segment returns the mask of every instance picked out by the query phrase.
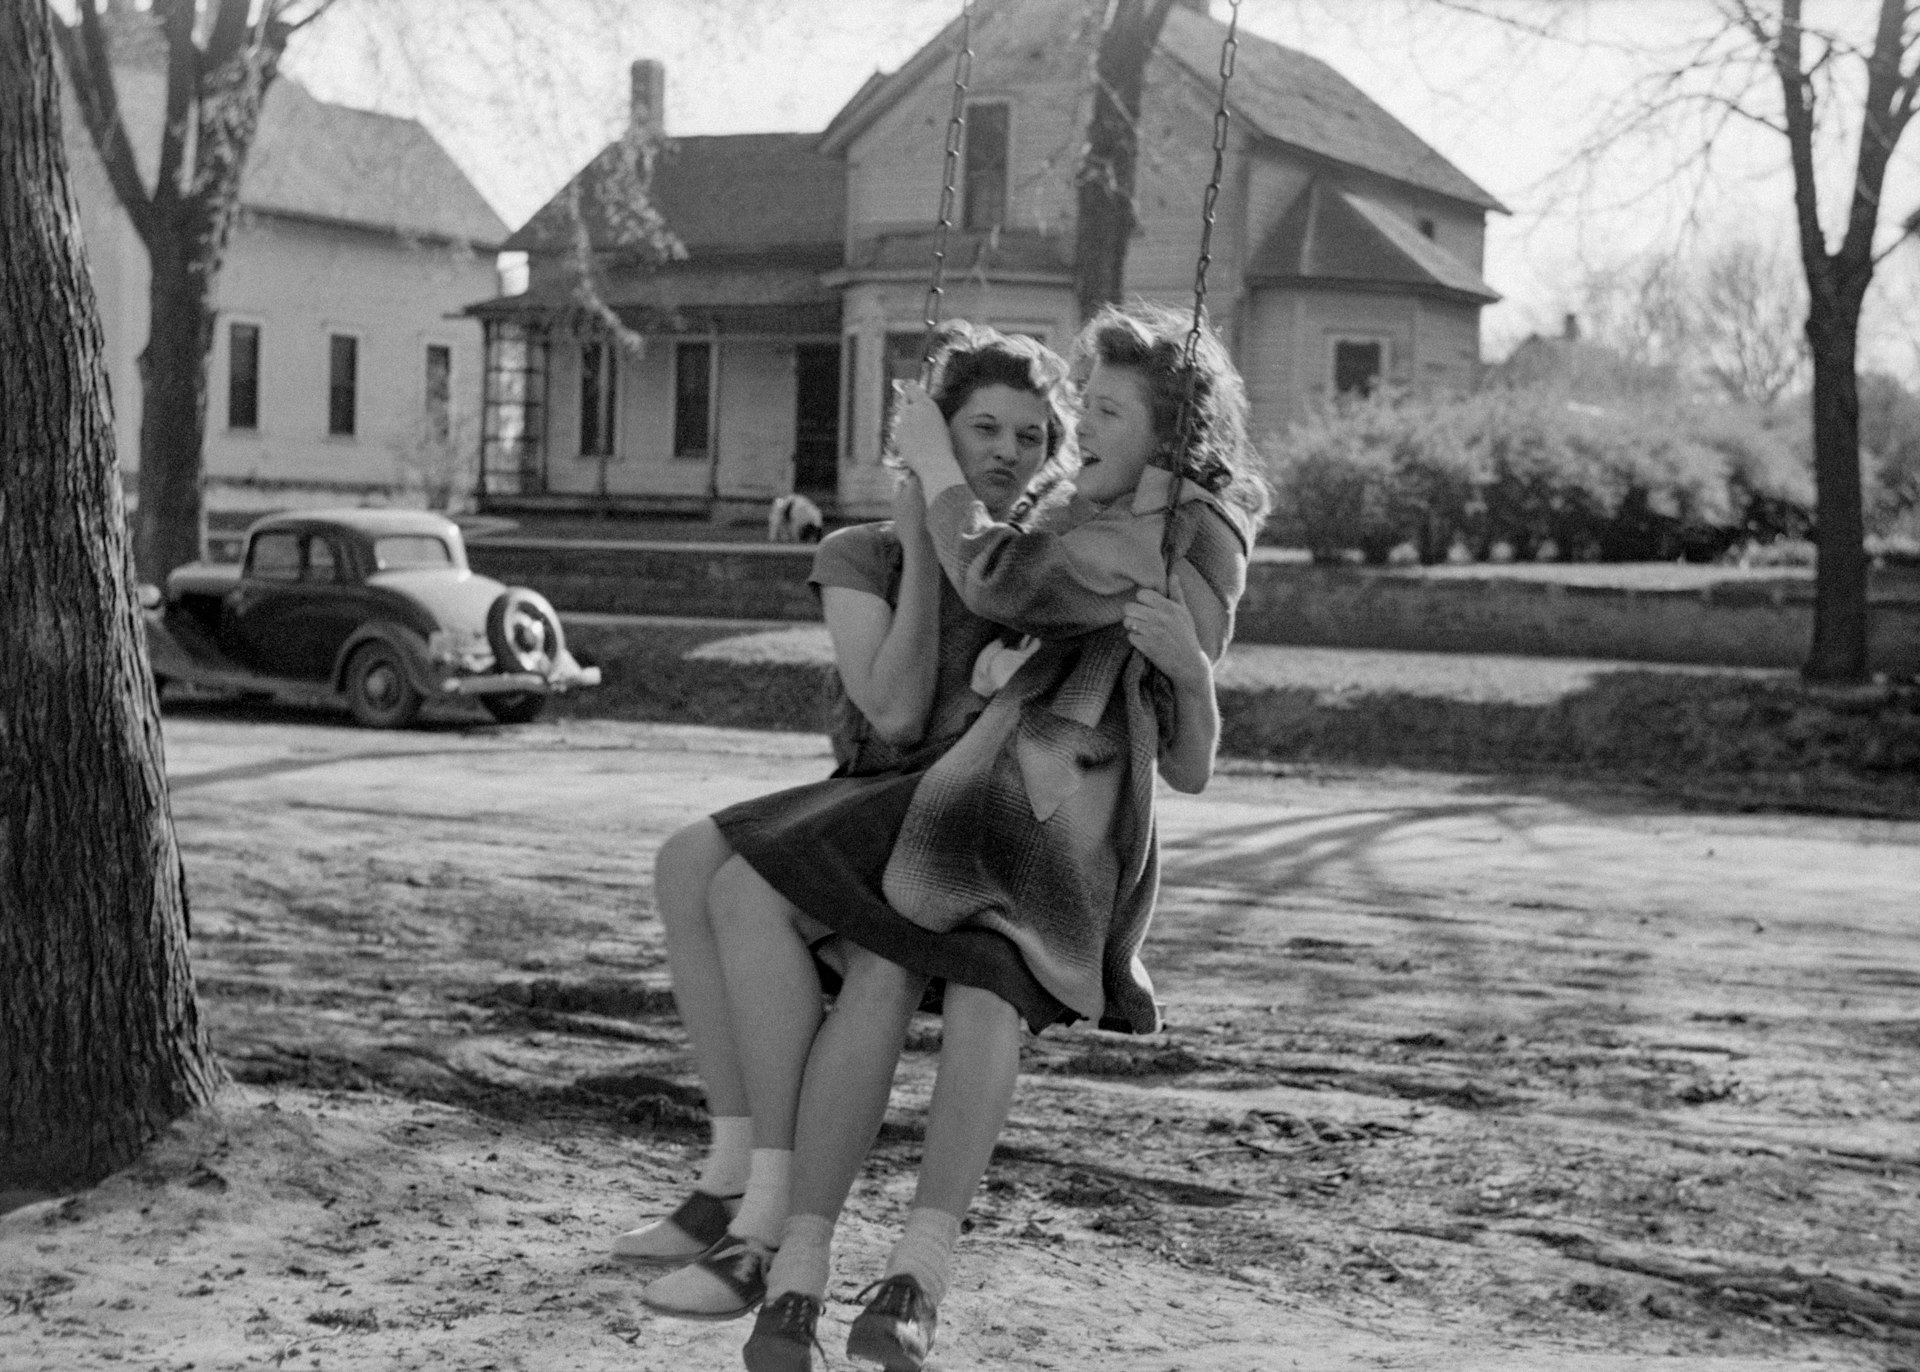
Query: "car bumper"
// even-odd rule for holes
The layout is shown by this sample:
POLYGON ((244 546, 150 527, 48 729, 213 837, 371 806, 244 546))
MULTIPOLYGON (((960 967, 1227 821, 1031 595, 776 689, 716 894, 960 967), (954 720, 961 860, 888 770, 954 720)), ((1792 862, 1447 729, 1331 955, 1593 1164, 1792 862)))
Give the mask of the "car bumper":
POLYGON ((602 680, 599 666, 579 666, 569 654, 563 654, 550 674, 527 673, 490 673, 447 677, 439 684, 440 693, 445 696, 476 696, 525 693, 558 694, 574 689, 598 686, 602 680))

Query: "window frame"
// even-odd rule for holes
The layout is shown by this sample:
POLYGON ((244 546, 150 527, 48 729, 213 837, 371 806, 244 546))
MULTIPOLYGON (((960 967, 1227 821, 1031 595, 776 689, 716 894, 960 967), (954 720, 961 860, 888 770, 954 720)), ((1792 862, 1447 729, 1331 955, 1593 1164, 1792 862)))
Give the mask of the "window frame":
POLYGON ((965 109, 965 129, 962 141, 959 227, 964 231, 984 232, 1006 227, 1010 214, 1014 133, 1012 100, 997 96, 968 102, 965 109), (990 107, 1005 111, 999 150, 997 201, 992 207, 981 206, 975 195, 978 189, 973 153, 975 134, 981 126, 976 112, 990 107), (992 211, 987 214, 976 214, 976 207, 992 211))
POLYGON ((227 429, 234 432, 257 433, 260 429, 260 385, 264 331, 263 324, 257 319, 229 317, 227 323, 226 350, 226 409, 227 429), (237 375, 236 364, 238 353, 235 347, 239 330, 249 330, 252 336, 249 421, 236 422, 237 375))
POLYGON ((328 345, 326 432, 328 439, 356 439, 358 435, 358 384, 363 336, 357 332, 329 326, 327 333, 328 345), (342 386, 338 375, 339 343, 350 344, 351 365, 345 388, 346 414, 346 427, 340 427, 342 386))
POLYGON ((718 351, 715 340, 708 338, 678 340, 674 342, 670 455, 676 460, 709 461, 714 455, 713 394, 718 351), (695 349, 704 353, 704 364, 699 368, 698 406, 686 404, 691 398, 682 377, 689 374, 684 361, 695 349), (682 441, 695 411, 702 443, 696 447, 682 441))
POLYGON ((452 441, 455 352, 452 343, 428 339, 423 344, 423 374, 422 415, 426 434, 430 441, 446 444, 452 441), (444 356, 444 371, 440 379, 444 388, 436 411, 434 363, 436 354, 444 356))
POLYGON ((613 339, 582 339, 579 346, 579 428, 577 436, 580 457, 584 459, 612 458, 617 455, 618 401, 618 345, 613 339), (590 379, 589 357, 595 358, 590 379), (593 386, 590 411, 589 381, 593 386))

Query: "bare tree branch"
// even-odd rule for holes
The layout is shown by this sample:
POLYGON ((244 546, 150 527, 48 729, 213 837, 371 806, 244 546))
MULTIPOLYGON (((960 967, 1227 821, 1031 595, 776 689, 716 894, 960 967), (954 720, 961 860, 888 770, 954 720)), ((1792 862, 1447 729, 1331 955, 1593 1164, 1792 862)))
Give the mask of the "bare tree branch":
POLYGON ((70 25, 54 21, 51 29, 66 61, 71 88, 114 191, 136 232, 145 240, 151 231, 152 208, 119 106, 118 87, 95 0, 77 0, 78 36, 70 25))

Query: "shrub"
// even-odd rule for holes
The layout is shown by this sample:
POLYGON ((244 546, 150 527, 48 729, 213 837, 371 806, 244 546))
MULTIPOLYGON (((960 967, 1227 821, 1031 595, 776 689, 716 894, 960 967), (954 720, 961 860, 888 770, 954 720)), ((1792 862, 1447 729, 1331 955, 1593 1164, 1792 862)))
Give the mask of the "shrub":
POLYGON ((1636 412, 1575 403, 1558 390, 1499 388, 1459 399, 1380 395, 1331 407, 1302 422, 1276 443, 1277 535, 1307 546, 1316 561, 1340 561, 1356 550, 1367 563, 1385 563, 1396 546, 1410 543, 1423 563, 1443 562, 1457 543, 1484 560, 1503 545, 1516 560, 1710 560, 1740 541, 1804 535, 1809 526, 1810 477, 1788 443, 1749 415, 1723 407, 1663 406, 1636 412))

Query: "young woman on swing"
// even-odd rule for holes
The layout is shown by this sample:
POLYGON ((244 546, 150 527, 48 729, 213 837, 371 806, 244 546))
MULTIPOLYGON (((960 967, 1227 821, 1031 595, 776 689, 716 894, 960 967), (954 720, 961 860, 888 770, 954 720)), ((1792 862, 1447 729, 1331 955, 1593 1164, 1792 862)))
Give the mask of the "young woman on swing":
MULTIPOLYGON (((614 1253, 643 1260, 686 1264, 732 1235, 705 1267, 671 1275, 649 1288, 648 1301, 678 1313, 716 1317, 744 1313, 758 1297, 760 1271, 787 1218, 788 1169, 800 1072, 822 1018, 822 987, 810 949, 830 933, 763 889, 744 865, 732 863, 734 829, 753 824, 762 807, 752 803, 691 824, 665 841, 656 860, 655 895, 665 932, 676 998, 713 1117, 711 1147, 693 1192, 670 1216, 616 1237, 614 1253)), ((839 530, 821 543, 812 575, 834 645, 842 692, 832 740, 838 768, 828 781, 802 789, 812 810, 857 826, 861 811, 898 776, 916 774, 961 736, 986 703, 972 687, 976 658, 1003 630, 967 610, 938 567, 916 482, 908 477, 896 496, 897 520, 839 530)), ((1012 518, 1030 487, 1039 496, 1058 480, 1066 432, 1064 362, 1032 340, 961 328, 949 329, 933 360, 933 402, 971 493, 998 518, 1012 518)), ((899 978, 875 978, 881 959, 856 945, 839 957, 838 1025, 853 1020, 904 1023, 914 1005, 898 1006, 899 978)))
POLYGON ((1082 334, 1076 362, 1082 383, 1081 465, 1072 502, 1042 510, 1030 528, 1005 522, 972 495, 932 400, 911 386, 903 397, 896 445, 917 479, 940 562, 970 610, 1037 637, 1019 650, 985 650, 978 668, 998 690, 966 735, 923 774, 901 780, 887 821, 857 835, 805 822, 729 828, 744 888, 793 905, 885 962, 868 975, 880 992, 865 1014, 834 1014, 810 1050, 800 1099, 791 1211, 766 1278, 766 1299, 743 1354, 750 1372, 807 1372, 828 1282, 832 1228, 880 1122, 907 1018, 929 979, 945 980, 943 1042, 916 1196, 903 1233, 849 1336, 848 1355, 915 1372, 929 1350, 960 1224, 1007 1113, 1018 1066, 1020 1020, 1036 1031, 1081 1017, 1121 1031, 1154 1032, 1160 1020, 1140 953, 1157 888, 1154 771, 1182 790, 1200 791, 1210 778, 1219 725, 1211 668, 1227 644, 1252 540, 1269 498, 1245 432, 1245 390, 1217 338, 1202 330, 1189 353, 1187 321, 1170 311, 1140 306, 1101 313, 1082 334))

